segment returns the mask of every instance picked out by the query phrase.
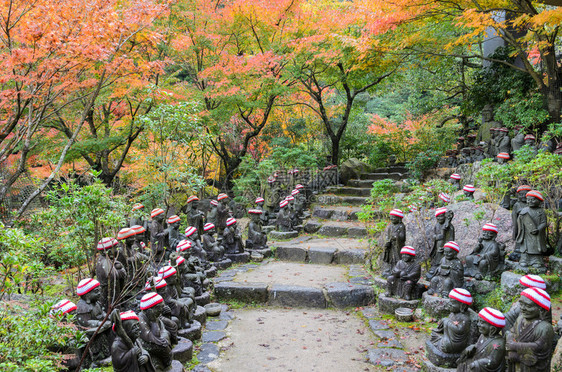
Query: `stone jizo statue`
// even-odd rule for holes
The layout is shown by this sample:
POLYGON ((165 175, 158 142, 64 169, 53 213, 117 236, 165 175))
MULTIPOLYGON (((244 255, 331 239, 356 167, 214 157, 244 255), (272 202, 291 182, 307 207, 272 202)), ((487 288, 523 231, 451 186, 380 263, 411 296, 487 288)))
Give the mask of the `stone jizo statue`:
POLYGON ((450 177, 448 182, 452 185, 458 190, 460 189, 460 183, 461 177, 459 174, 455 173, 453 173, 450 177))
POLYGON ((499 152, 496 157, 498 162, 498 164, 504 164, 508 162, 511 158, 510 154, 505 152, 499 152))
POLYGON ((460 250, 459 245, 455 242, 451 241, 444 244, 444 255, 434 275, 431 280, 428 292, 431 295, 435 294, 445 298, 449 292, 454 288, 461 288, 464 284, 464 268, 457 256, 460 250))
POLYGON ((515 203, 512 208, 512 224, 513 228, 512 233, 513 240, 515 241, 515 245, 514 252, 509 256, 510 260, 515 261, 519 261, 521 254, 520 245, 517 241, 518 229, 517 221, 519 214, 522 209, 527 207, 527 201, 526 194, 533 189, 527 185, 520 185, 516 190, 517 201, 515 203))
POLYGON ((430 254, 431 268, 426 276, 430 280, 435 274, 437 267, 440 263, 444 253, 444 244, 449 241, 454 241, 455 235, 455 229, 451 222, 455 214, 443 207, 435 210, 436 223, 433 228, 434 236, 434 242, 430 254))
POLYGON ((262 230, 261 222, 262 222, 261 216, 263 212, 258 209, 251 209, 247 212, 251 220, 248 226, 248 238, 246 241, 246 248, 251 250, 252 249, 263 249, 267 248, 267 235, 262 230))
POLYGON ((463 189, 463 194, 466 198, 470 199, 474 199, 474 194, 475 190, 476 190, 474 186, 470 184, 466 184, 468 185, 464 185, 463 189))
POLYGON ((203 228, 205 221, 205 216, 203 212, 199 208, 199 197, 192 195, 187 200, 187 221, 188 225, 195 227, 200 235, 204 234, 203 233, 203 228))
POLYGON ((503 128, 499 128, 498 133, 497 140, 496 138, 498 151, 500 153, 506 153, 510 154, 511 152, 511 140, 508 135, 508 131, 509 132, 507 128, 501 127, 503 128))
POLYGON ((464 273, 465 276, 469 276, 479 280, 486 278, 497 278, 505 268, 505 245, 496 241, 498 230, 497 226, 488 222, 483 227, 482 235, 479 239, 476 248, 466 258, 464 273))
POLYGON ((520 149, 525 143, 525 135, 523 127, 520 125, 514 127, 516 135, 511 139, 511 145, 512 151, 516 151, 520 149))
POLYGON ((384 251, 382 261, 385 263, 387 267, 383 275, 388 276, 393 268, 400 259, 400 253, 403 246, 404 248, 406 237, 406 231, 405 226, 402 221, 404 215, 402 211, 398 209, 394 209, 389 213, 391 222, 386 229, 386 239, 384 247, 384 251))
POLYGON ((171 336, 160 318, 164 307, 164 299, 156 293, 150 292, 142 297, 140 305, 141 312, 139 315, 140 333, 141 343, 143 348, 148 351, 156 371, 159 372, 164 371, 170 367, 172 363, 172 347, 171 336))
POLYGON ((185 236, 187 241, 191 242, 190 251, 190 256, 195 256, 199 257, 202 261, 207 261, 207 253, 203 248, 202 243, 196 228, 192 226, 188 226, 185 231, 185 236))
POLYGON ((154 261, 158 264, 164 260, 165 248, 165 242, 167 235, 164 229, 163 222, 165 217, 165 213, 163 209, 159 208, 155 208, 151 213, 152 220, 150 224, 150 238, 151 248, 153 253, 153 257, 154 261))
POLYGON ((114 324, 112 328, 117 335, 111 347, 112 367, 115 372, 155 372, 149 353, 142 346, 140 338, 141 331, 139 319, 135 312, 130 310, 122 313, 113 312, 111 317, 114 324))
POLYGON ((104 307, 104 309, 108 309, 110 305, 119 306, 118 302, 122 302, 121 294, 128 276, 123 263, 120 261, 125 261, 125 265, 127 264, 123 254, 121 256, 117 250, 118 241, 112 238, 105 238, 98 242, 97 248, 100 254, 96 264, 96 276, 100 284, 101 296, 100 301, 104 307))
POLYGON ((524 271, 531 267, 541 272, 545 272, 546 269, 543 261, 543 257, 547 252, 547 219, 543 208, 540 206, 544 199, 541 193, 533 189, 526 194, 527 204, 528 206, 520 210, 517 220, 517 234, 516 241, 520 246, 521 256, 519 265, 524 271))
POLYGON ((289 201, 284 200, 279 203, 280 210, 277 215, 276 224, 277 230, 283 232, 288 232, 294 230, 293 222, 290 215, 289 201))
POLYGON ((224 247, 217 242, 214 237, 215 226, 211 223, 206 223, 204 226, 204 234, 202 237, 202 244, 205 251, 209 260, 213 262, 217 262, 222 260, 224 255, 224 247))
MULTIPOLYGON (((547 286, 545 281, 541 277, 537 275, 528 274, 523 276, 519 279, 519 283, 522 289, 531 288, 538 288, 546 291, 547 286)), ((521 310, 520 301, 518 300, 513 303, 509 311, 505 314, 506 320, 506 325, 505 330, 511 330, 517 319, 521 314, 521 310)), ((546 317, 543 319, 552 324, 552 307, 547 311, 541 314, 546 317)))
POLYGON ((226 227, 226 221, 231 215, 230 210, 228 206, 228 195, 224 193, 220 193, 217 197, 218 204, 217 207, 217 216, 216 229, 219 235, 221 235, 223 231, 226 227))
POLYGON ((238 227, 237 220, 232 217, 227 219, 226 223, 226 227, 223 232, 223 236, 222 243, 225 249, 225 253, 230 254, 238 254, 244 252, 244 245, 242 239, 242 235, 238 227))
POLYGON ((387 278, 387 296, 397 295, 399 297, 408 301, 415 298, 416 294, 416 289, 417 283, 421 276, 421 268, 420 263, 416 261, 416 253, 414 248, 409 246, 404 246, 401 250, 401 260, 396 263, 391 273, 387 278))

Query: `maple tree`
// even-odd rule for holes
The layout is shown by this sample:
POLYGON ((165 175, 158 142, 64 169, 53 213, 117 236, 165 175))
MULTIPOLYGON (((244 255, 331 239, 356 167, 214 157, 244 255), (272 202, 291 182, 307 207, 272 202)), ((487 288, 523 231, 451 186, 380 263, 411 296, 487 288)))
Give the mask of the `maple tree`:
POLYGON ((49 125, 65 117, 67 138, 58 149, 58 155, 51 173, 20 207, 18 214, 22 213, 32 200, 43 191, 59 171, 68 153, 80 136, 81 129, 91 116, 101 95, 118 82, 124 84, 124 80, 132 76, 131 82, 140 75, 149 75, 162 68, 159 64, 139 63, 137 50, 141 50, 147 42, 154 43, 159 36, 149 30, 155 18, 164 13, 167 8, 166 4, 151 0, 111 1, 77 1, 63 0, 54 2, 43 0, 32 1, 8 0, 0 3, 0 60, 4 68, 0 78, 0 164, 5 163, 11 157, 16 157, 15 165, 0 189, 0 201, 5 196, 11 186, 26 169, 29 156, 41 138, 54 135, 49 125))

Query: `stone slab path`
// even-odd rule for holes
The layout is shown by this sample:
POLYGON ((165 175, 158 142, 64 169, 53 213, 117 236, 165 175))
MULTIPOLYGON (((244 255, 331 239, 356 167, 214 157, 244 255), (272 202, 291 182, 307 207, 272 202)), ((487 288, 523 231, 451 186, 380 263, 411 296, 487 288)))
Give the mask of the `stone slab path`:
POLYGON ((342 266, 332 266, 308 264, 303 264, 287 262, 271 262, 264 265, 260 265, 253 270, 237 274, 232 281, 239 282, 263 282, 267 284, 294 285, 322 288, 326 283, 347 281, 347 269, 342 266))

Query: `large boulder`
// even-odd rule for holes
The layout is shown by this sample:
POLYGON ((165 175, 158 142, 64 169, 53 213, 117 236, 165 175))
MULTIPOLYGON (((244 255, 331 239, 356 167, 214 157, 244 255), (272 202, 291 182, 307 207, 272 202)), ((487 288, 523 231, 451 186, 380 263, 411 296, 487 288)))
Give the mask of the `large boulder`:
POLYGON ((462 164, 457 167, 455 173, 461 175, 461 185, 470 184, 475 185, 476 174, 481 168, 481 163, 482 162, 478 161, 473 163, 462 164))
MULTIPOLYGON (((455 213, 452 223, 455 228, 455 241, 459 244, 461 249, 459 255, 460 259, 471 253, 478 243, 478 239, 481 235, 482 231, 482 226, 486 223, 493 223, 498 226, 499 233, 496 241, 506 243, 506 250, 512 251, 514 247, 512 235, 512 230, 511 211, 490 203, 484 203, 479 205, 471 201, 466 201, 458 203, 451 204, 446 207, 455 213), (483 213, 483 217, 480 221, 474 217, 483 213)), ((406 227, 406 245, 414 246, 418 254, 418 258, 424 258, 428 255, 434 240, 433 227, 436 222, 434 214, 436 210, 432 209, 406 214, 403 220, 406 227)))
POLYGON ((371 172, 372 167, 368 164, 363 162, 355 158, 350 158, 340 165, 339 169, 340 173, 340 182, 345 184, 351 179, 359 179, 362 174, 371 172))

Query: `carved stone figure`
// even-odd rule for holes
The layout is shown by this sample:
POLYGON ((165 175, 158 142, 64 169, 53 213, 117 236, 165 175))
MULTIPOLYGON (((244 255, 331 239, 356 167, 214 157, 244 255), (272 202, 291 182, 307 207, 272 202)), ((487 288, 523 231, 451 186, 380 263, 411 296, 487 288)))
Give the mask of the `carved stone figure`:
POLYGON ((516 133, 511 142, 512 151, 516 151, 520 149, 525 143, 525 135, 523 127, 519 125, 520 126, 515 126, 515 131, 516 133))
MULTIPOLYGON (((528 274, 523 276, 518 280, 523 289, 528 288, 539 288, 543 290, 547 289, 546 282, 541 277, 537 275, 528 274)), ((506 321, 506 325, 505 330, 510 330, 515 323, 517 319, 521 314, 520 301, 515 301, 512 305, 510 309, 505 315, 506 321)), ((544 316, 544 320, 551 324, 552 324, 552 307, 547 311, 540 314, 544 316)))
POLYGON ((280 209, 278 215, 277 213, 276 226, 278 231, 287 232, 294 230, 293 223, 290 216, 290 210, 288 206, 289 202, 286 200, 284 200, 279 203, 280 209))
POLYGON ((498 153, 506 153, 510 154, 511 152, 511 141, 508 135, 508 129, 503 127, 498 129, 498 135, 496 141, 497 143, 498 153))
POLYGON ((505 338, 502 333, 505 323, 505 317, 501 312, 490 307, 486 307, 479 312, 479 317, 477 325, 481 335, 476 343, 467 347, 462 353, 458 361, 457 372, 503 372, 505 369, 505 338))
POLYGON ((180 216, 174 215, 170 217, 166 221, 168 226, 166 230, 167 233, 166 244, 165 243, 166 249, 165 258, 169 260, 170 253, 174 252, 178 243, 186 237, 179 232, 180 216))
POLYGON ((393 268, 391 273, 387 278, 387 290, 386 295, 389 296, 395 295, 406 300, 410 300, 414 298, 416 294, 415 291, 417 283, 421 276, 421 264, 415 260, 416 256, 415 249, 409 246, 404 246, 401 250, 401 259, 393 268))
POLYGON ((257 249, 263 249, 267 248, 267 234, 262 231, 261 220, 262 211, 258 209, 251 209, 247 212, 251 219, 250 223, 248 225, 248 238, 246 241, 246 247, 248 250, 257 249))
POLYGON ((188 226, 185 231, 186 240, 191 243, 190 250, 190 256, 195 256, 199 257, 202 261, 207 261, 207 254, 202 245, 198 232, 196 228, 191 226, 188 226))
POLYGON ((136 225, 142 226, 147 232, 148 228, 148 221, 145 217, 144 212, 144 205, 139 203, 137 203, 133 205, 131 215, 129 222, 129 227, 132 227, 136 225))
POLYGON ((202 246, 206 253, 209 260, 213 262, 217 262, 223 259, 224 253, 224 247, 218 243, 215 239, 213 235, 214 235, 215 226, 211 223, 207 223, 204 227, 204 234, 202 237, 202 246))
POLYGON ((140 338, 141 330, 138 316, 132 311, 127 311, 119 314, 115 311, 111 316, 114 323, 113 328, 117 335, 111 347, 112 367, 115 372, 155 372, 149 353, 142 346, 140 338))
POLYGON ((444 255, 434 275, 431 280, 428 295, 436 294, 441 297, 446 297, 449 292, 454 288, 459 288, 463 286, 464 282, 464 268, 457 256, 460 250, 458 244, 455 242, 451 241, 444 244, 444 255))
POLYGON ((470 343, 471 323, 472 323, 468 309, 472 302, 472 297, 470 293, 464 289, 460 288, 455 288, 449 292, 450 304, 450 308, 451 312, 449 316, 439 321, 437 327, 431 333, 430 339, 426 343, 426 348, 430 361, 439 366, 451 368, 456 367, 457 360, 460 356, 461 352, 465 350, 470 343))
POLYGON ((501 152, 496 155, 497 160, 498 164, 504 164, 508 162, 511 158, 510 154, 505 152, 501 152))
POLYGON ((153 259, 156 264, 158 264, 163 261, 165 252, 165 246, 166 232, 164 231, 163 220, 164 222, 165 212, 160 208, 156 208, 151 212, 151 216, 152 220, 150 224, 150 239, 151 247, 153 254, 153 259))
POLYGON ((526 196, 527 192, 531 191, 533 189, 527 185, 520 185, 516 190, 517 201, 515 203, 512 208, 512 227, 513 225, 512 236, 515 243, 514 252, 509 256, 510 260, 515 261, 519 261, 521 253, 520 250, 520 245, 517 241, 518 229, 517 221, 519 214, 522 209, 527 207, 527 201, 526 196))
POLYGON ((444 244, 449 241, 453 241, 455 237, 455 229, 451 222, 455 214, 443 207, 435 210, 436 223, 434 226, 434 242, 430 254, 431 268, 425 276, 430 280, 435 274, 437 267, 440 263, 443 256, 444 249, 443 248, 444 244))
POLYGON ((489 151, 489 157, 494 158, 496 157, 498 153, 497 146, 496 138, 497 134, 497 128, 493 127, 490 130, 489 151))
POLYGON ((223 232, 222 239, 222 243, 225 249, 225 254, 236 254, 244 252, 244 247, 242 239, 242 235, 238 227, 236 219, 231 217, 226 222, 226 227, 223 232))
POLYGON ((203 212, 199 210, 199 198, 193 195, 187 199, 188 210, 186 218, 189 225, 195 227, 200 235, 202 235, 204 231, 203 228, 205 221, 205 216, 203 212))
POLYGON ((217 196, 218 205, 217 206, 217 218, 216 229, 218 234, 221 235, 223 231, 226 227, 226 220, 231 216, 230 210, 227 203, 228 201, 228 194, 222 193, 217 196))
POLYGON ((482 111, 482 123, 479 130, 478 137, 479 141, 489 142, 491 137, 491 129, 496 126, 499 126, 499 123, 493 120, 494 117, 493 108, 491 105, 485 105, 482 111))
POLYGON ((546 270, 543 260, 543 255, 547 254, 547 237, 546 235, 547 221, 544 209, 539 206, 544 199, 541 193, 533 189, 526 194, 527 202, 528 207, 522 208, 517 219, 518 231, 516 241, 520 244, 521 256, 519 265, 523 270, 532 267, 542 272, 546 270))
POLYGON ((210 203, 211 206, 207 214, 206 222, 208 223, 212 223, 216 225, 217 221, 217 210, 218 202, 215 200, 211 200, 210 203))
POLYGON ((170 332, 166 328, 161 318, 162 312, 164 308, 164 299, 156 293, 150 292, 142 297, 140 306, 141 312, 139 315, 141 344, 149 353, 154 366, 157 372, 164 371, 172 365, 172 345, 170 332))
POLYGON ((451 175, 448 182, 456 188, 456 190, 459 190, 460 188, 460 183, 461 177, 459 174, 455 173, 451 175))
POLYGON ((464 275, 480 280, 484 278, 497 278, 505 268, 505 245, 496 241, 498 230, 497 226, 488 222, 483 227, 482 235, 479 239, 477 247, 466 258, 464 271, 464 275))
POLYGON ((530 134, 526 134, 524 138, 525 142, 525 145, 530 147, 531 150, 536 154, 537 154, 536 144, 535 143, 536 139, 534 135, 530 134))
POLYGON ((101 296, 101 292, 100 283, 94 279, 88 278, 81 281, 78 285, 77 290, 77 295, 81 297, 77 304, 76 314, 76 318, 79 329, 83 330, 90 339, 91 343, 88 349, 85 365, 89 368, 97 368, 102 360, 106 359, 110 356, 111 334, 111 323, 106 320, 106 312, 104 311, 100 302, 101 296))
POLYGON ((386 227, 386 241, 384 246, 385 248, 383 254, 382 260, 386 265, 387 267, 382 276, 388 276, 393 268, 400 259, 400 252, 405 243, 406 237, 406 231, 405 226, 402 221, 404 215, 402 211, 398 209, 393 209, 390 213, 390 219, 391 223, 386 227))
POLYGON ((537 288, 527 288, 521 294, 520 304, 521 310, 521 314, 517 319, 513 327, 506 335, 506 340, 507 358, 509 371, 534 372, 546 372, 550 371, 550 367, 553 349, 554 331, 551 323, 544 321, 545 317, 544 313, 550 309, 551 305, 550 296, 544 290, 537 288))
POLYGON ((463 190, 463 194, 466 198, 470 199, 474 199, 475 186, 468 184, 466 186, 465 184, 462 190, 463 190))
POLYGON ((179 328, 189 328, 191 324, 194 310, 194 301, 189 298, 180 298, 181 292, 178 292, 177 287, 177 270, 171 266, 165 266, 158 271, 159 280, 155 280, 155 284, 156 292, 164 298, 164 302, 170 309, 172 316, 176 318, 179 328), (163 285, 159 287, 159 283, 163 283, 163 285), (162 289, 162 292, 158 289, 162 289))
POLYGON ((105 238, 98 242, 97 248, 100 254, 96 264, 96 276, 100 284, 101 296, 100 301, 103 305, 104 309, 108 309, 110 304, 118 307, 123 299, 121 298, 121 293, 128 275, 120 259, 126 262, 123 257, 119 257, 117 249, 117 240, 110 238, 105 238))

